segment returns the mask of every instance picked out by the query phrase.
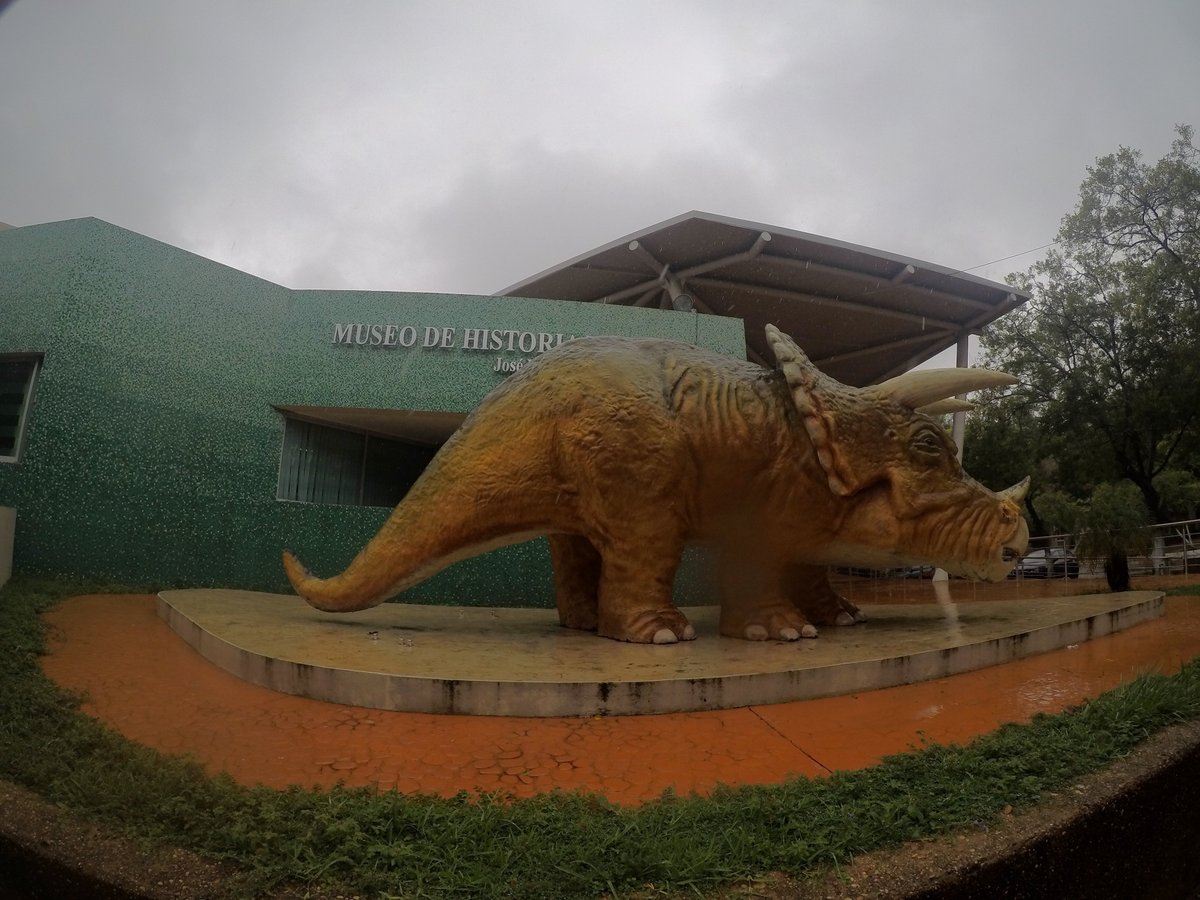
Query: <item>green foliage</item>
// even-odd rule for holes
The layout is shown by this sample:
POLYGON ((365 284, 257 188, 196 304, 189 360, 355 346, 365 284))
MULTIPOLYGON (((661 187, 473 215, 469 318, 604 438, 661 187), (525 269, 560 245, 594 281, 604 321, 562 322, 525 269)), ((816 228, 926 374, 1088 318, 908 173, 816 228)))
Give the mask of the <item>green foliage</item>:
POLYGON ((1087 501, 1078 501, 1061 491, 1053 490, 1045 492, 1039 500, 1040 515, 1053 531, 1073 535, 1078 555, 1090 558, 1104 558, 1111 555, 1149 553, 1154 545, 1150 530, 1151 519, 1140 492, 1130 482, 1102 483, 1096 487, 1087 501))
MULTIPOLYGON (((1040 461, 1047 456, 1044 439, 1048 433, 1039 428, 1036 419, 1027 413, 1018 397, 992 390, 982 392, 976 397, 977 408, 969 417, 963 447, 963 463, 967 471, 992 489, 999 490, 1016 483, 1027 476, 1037 476, 1040 461)), ((1028 497, 1031 504, 1048 480, 1040 477, 1033 477, 1028 497)), ((1034 522, 1035 533, 1043 530, 1040 522, 1034 522)))
POLYGON ((1027 475, 1031 476, 1031 485, 1026 501, 1026 510, 1034 535, 1074 530, 1061 521, 1060 509, 1063 498, 1088 496, 1098 481, 1116 477, 1109 457, 1097 452, 1094 443, 1075 440, 1064 427, 1048 420, 1044 410, 1023 392, 1008 393, 988 392, 977 398, 978 408, 971 416, 964 454, 964 467, 989 487, 1000 488, 1017 482, 1027 475))
POLYGON ((1154 545, 1149 528, 1151 519, 1140 492, 1129 482, 1099 484, 1088 503, 1081 506, 1076 523, 1078 538, 1076 552, 1083 557, 1100 558, 1149 553, 1154 545))
POLYGON ((1168 469, 1154 479, 1154 485, 1168 516, 1172 519, 1179 520, 1196 518, 1200 513, 1200 480, 1192 473, 1178 469, 1168 469))
POLYGON ((1044 492, 1037 502, 1038 511, 1041 518, 1047 525, 1050 531, 1057 533, 1075 535, 1081 530, 1085 515, 1083 504, 1062 491, 1053 489, 1044 492))
POLYGON ((1044 451, 1055 460, 1060 486, 1074 492, 1086 486, 1070 483, 1079 475, 1075 463, 1088 463, 1103 455, 1109 468, 1092 477, 1126 479, 1136 485, 1155 517, 1163 520, 1169 513, 1154 481, 1174 467, 1198 471, 1200 444, 1200 152, 1193 146, 1191 128, 1181 127, 1169 153, 1153 165, 1144 164, 1139 153, 1126 147, 1097 161, 1081 185, 1078 206, 1060 225, 1057 248, 1013 282, 1032 294, 1032 301, 995 324, 985 337, 986 365, 1016 374, 1023 382, 1011 402, 1037 428, 1044 451))
POLYGON ((1150 530, 1151 518, 1141 494, 1129 481, 1116 482, 1097 485, 1087 501, 1078 501, 1061 491, 1053 490, 1045 492, 1038 500, 1037 506, 1043 519, 1053 531, 1072 535, 1076 553, 1081 557, 1102 560, 1111 591, 1130 590, 1128 556, 1150 553, 1153 547, 1153 538, 1150 530))
POLYGON ((702 891, 773 871, 799 874, 846 862, 860 852, 995 820, 1006 805, 1021 809, 1119 757, 1163 725, 1200 717, 1200 664, 1193 662, 1174 677, 1144 676, 1060 716, 1037 716, 1029 726, 1007 726, 966 746, 934 746, 888 758, 881 766, 822 779, 797 779, 778 786, 718 790, 711 798, 667 796, 637 809, 621 809, 593 796, 560 793, 519 801, 496 796, 443 799, 339 788, 327 791, 246 789, 225 778, 208 778, 196 764, 138 747, 77 712, 73 703, 42 676, 36 664, 43 633, 37 615, 79 586, 18 580, 0 592, 0 775, 27 785, 59 803, 148 840, 172 844, 238 863, 249 879, 235 890, 246 897, 288 882, 338 885, 367 896, 463 896, 563 898, 669 891, 702 891))

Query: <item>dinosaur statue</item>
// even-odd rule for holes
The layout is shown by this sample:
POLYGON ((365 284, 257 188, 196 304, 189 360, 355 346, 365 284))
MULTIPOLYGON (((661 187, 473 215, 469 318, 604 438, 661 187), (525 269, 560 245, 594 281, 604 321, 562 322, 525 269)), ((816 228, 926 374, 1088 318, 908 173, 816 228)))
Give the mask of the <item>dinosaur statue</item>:
POLYGON ((318 609, 339 612, 371 608, 457 561, 509 544, 548 535, 561 625, 628 642, 668 643, 695 638, 694 628, 672 604, 673 581, 685 543, 702 542, 717 547, 722 635, 753 640, 793 640, 816 635, 815 625, 852 624, 864 616, 829 587, 828 565, 887 566, 926 564, 980 580, 1002 580, 1027 547, 1028 530, 1019 510, 1029 480, 996 494, 964 474, 946 431, 923 412, 965 407, 951 395, 1016 381, 1010 375, 978 369, 916 370, 867 389, 846 386, 822 374, 790 338, 769 324, 765 332, 779 367, 770 369, 677 342, 582 337, 545 353, 504 381, 468 416, 375 536, 341 574, 324 580, 311 575, 290 551, 283 551, 284 566, 295 591, 318 609))

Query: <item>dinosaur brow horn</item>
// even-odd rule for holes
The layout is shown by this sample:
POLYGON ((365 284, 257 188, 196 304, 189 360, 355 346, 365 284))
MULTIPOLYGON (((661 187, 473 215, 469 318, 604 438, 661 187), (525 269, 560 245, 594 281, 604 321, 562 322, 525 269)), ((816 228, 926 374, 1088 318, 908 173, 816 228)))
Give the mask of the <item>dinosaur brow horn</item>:
POLYGON ((971 412, 977 407, 972 403, 954 398, 949 398, 916 408, 916 411, 926 415, 933 416, 959 412, 971 412))
POLYGON ((903 406, 914 409, 929 405, 957 395, 985 388, 1005 386, 1018 383, 1019 379, 1006 373, 983 369, 950 368, 911 371, 888 380, 876 386, 876 391, 903 406))

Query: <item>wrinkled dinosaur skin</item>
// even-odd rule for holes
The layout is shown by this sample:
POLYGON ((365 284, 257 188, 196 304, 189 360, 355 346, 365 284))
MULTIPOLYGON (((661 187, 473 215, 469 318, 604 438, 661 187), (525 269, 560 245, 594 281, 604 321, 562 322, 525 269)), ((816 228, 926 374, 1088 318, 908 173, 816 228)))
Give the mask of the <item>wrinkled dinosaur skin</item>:
POLYGON ((284 566, 295 591, 318 609, 341 612, 372 607, 462 559, 541 535, 549 536, 560 623, 618 640, 663 644, 695 638, 694 629, 672 603, 673 580, 686 543, 707 543, 717 550, 723 635, 754 640, 793 640, 816 635, 815 625, 854 624, 863 614, 831 589, 826 573, 828 565, 889 566, 921 564, 984 580, 1002 580, 1026 548, 1028 531, 1019 511, 1023 485, 995 494, 965 475, 943 427, 914 409, 986 384, 1011 383, 1009 376, 967 369, 969 382, 931 388, 912 373, 875 388, 849 388, 821 374, 790 338, 768 325, 766 333, 780 367, 769 369, 676 342, 586 337, 549 351, 499 385, 461 425, 379 531, 342 574, 324 580, 314 577, 286 550, 284 566))

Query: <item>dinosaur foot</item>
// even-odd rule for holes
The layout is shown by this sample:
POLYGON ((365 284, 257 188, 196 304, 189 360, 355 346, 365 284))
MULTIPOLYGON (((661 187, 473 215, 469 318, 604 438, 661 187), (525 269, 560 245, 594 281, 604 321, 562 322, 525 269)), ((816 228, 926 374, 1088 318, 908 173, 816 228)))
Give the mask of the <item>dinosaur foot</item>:
POLYGON ((565 602, 562 598, 558 598, 558 612, 560 624, 564 627, 588 631, 596 631, 598 627, 598 610, 595 602, 565 602))
POLYGON ((602 615, 598 633, 606 637, 636 643, 671 644, 695 639, 696 633, 694 628, 682 613, 672 607, 639 611, 620 622, 606 622, 602 615))
POLYGON ((849 626, 865 622, 868 618, 857 606, 836 593, 830 592, 800 604, 806 617, 810 620, 820 625, 849 626))
POLYGON ((817 628, 807 620, 803 614, 790 607, 776 607, 747 611, 737 615, 722 615, 720 631, 725 636, 754 641, 779 640, 788 641, 817 637, 817 628))

